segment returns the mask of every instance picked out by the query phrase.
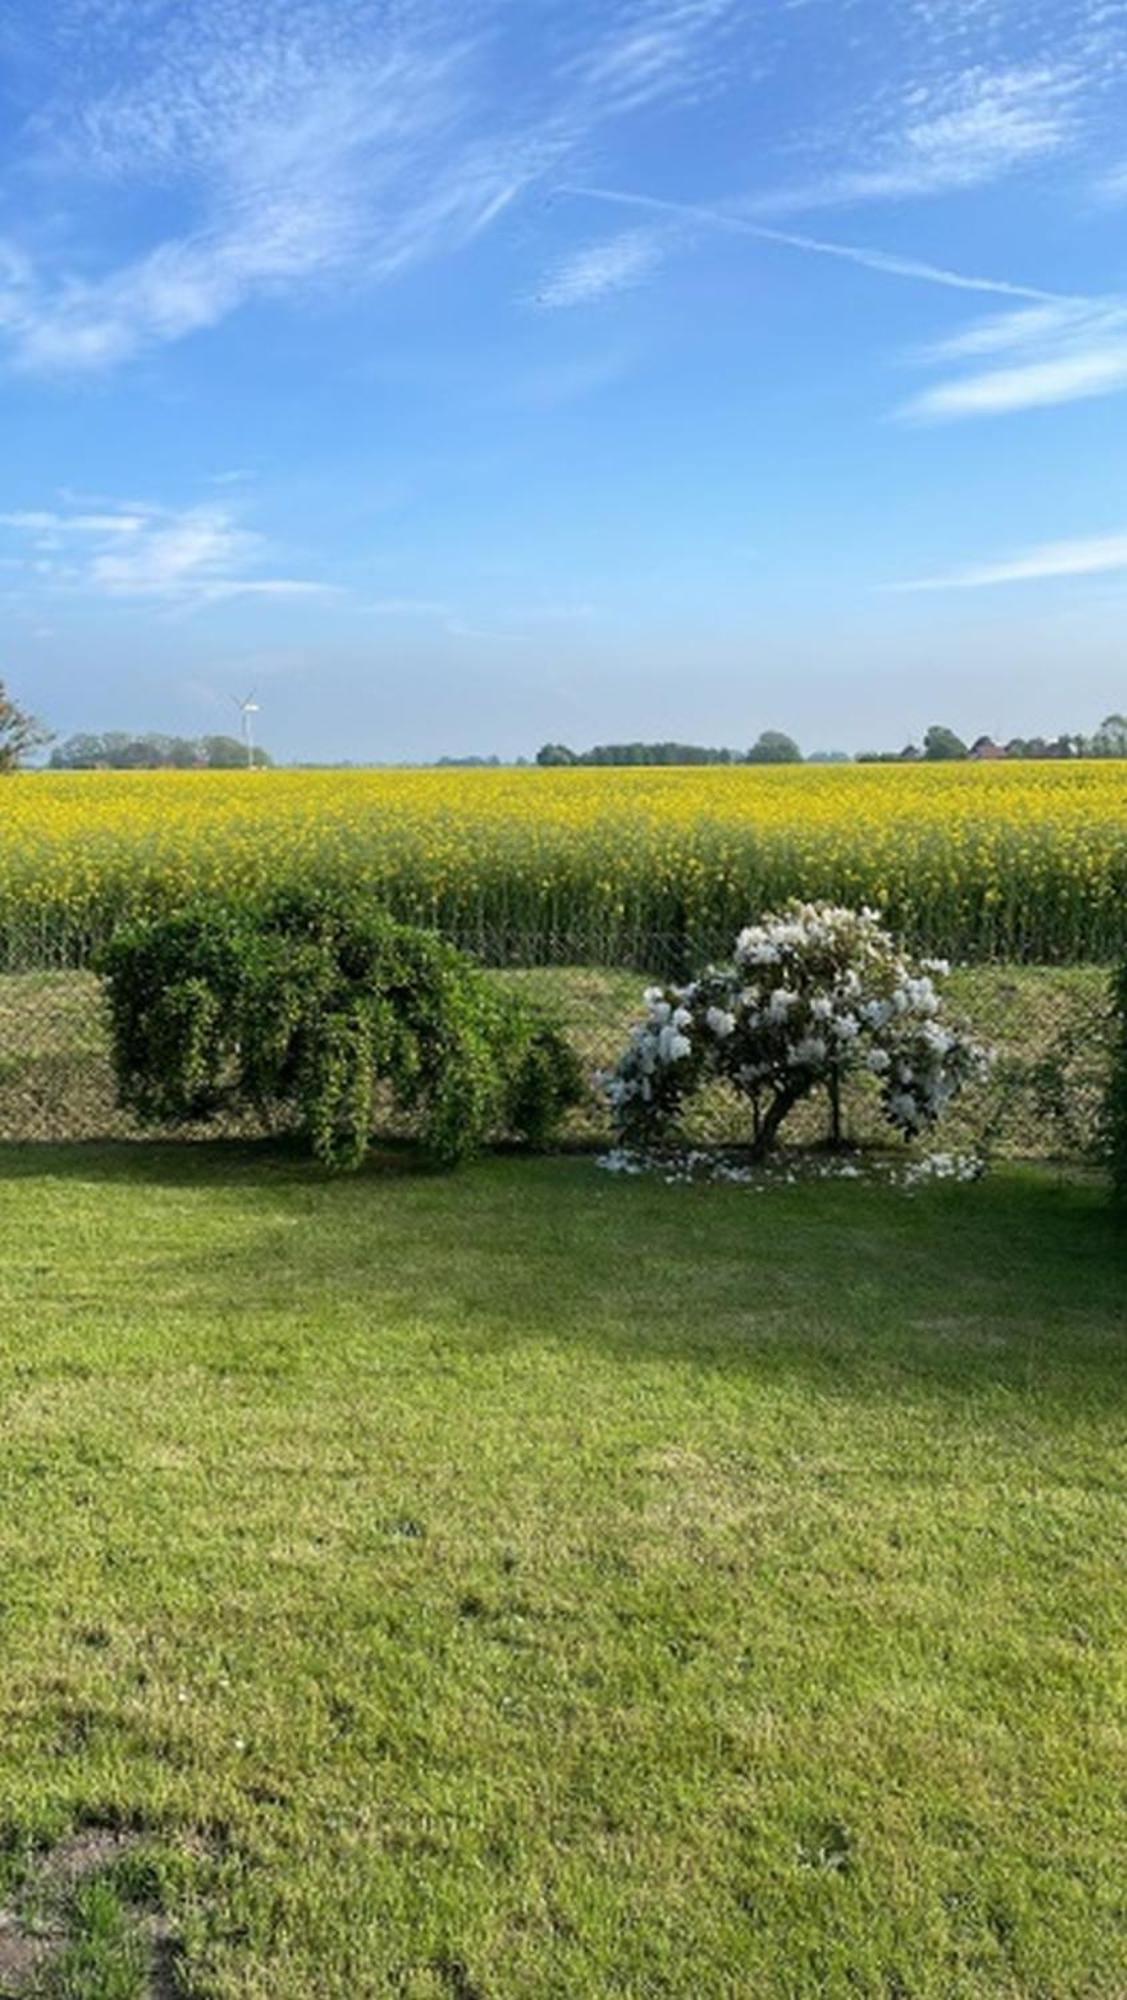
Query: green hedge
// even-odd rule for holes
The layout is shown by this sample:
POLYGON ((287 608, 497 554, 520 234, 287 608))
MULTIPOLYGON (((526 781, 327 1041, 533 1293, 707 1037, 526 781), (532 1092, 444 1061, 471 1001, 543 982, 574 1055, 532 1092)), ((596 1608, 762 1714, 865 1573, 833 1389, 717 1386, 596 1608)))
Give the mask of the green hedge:
POLYGON ((198 1122, 254 1111, 267 1118, 296 1116, 316 1156, 332 1168, 359 1166, 370 1144, 381 1086, 435 1160, 452 1165, 497 1133, 543 1144, 582 1088, 576 1060, 563 1037, 537 1005, 508 992, 463 954, 428 931, 398 922, 365 901, 329 895, 285 894, 250 909, 205 902, 119 934, 100 956, 109 987, 115 1069, 121 1102, 145 1123, 198 1122))

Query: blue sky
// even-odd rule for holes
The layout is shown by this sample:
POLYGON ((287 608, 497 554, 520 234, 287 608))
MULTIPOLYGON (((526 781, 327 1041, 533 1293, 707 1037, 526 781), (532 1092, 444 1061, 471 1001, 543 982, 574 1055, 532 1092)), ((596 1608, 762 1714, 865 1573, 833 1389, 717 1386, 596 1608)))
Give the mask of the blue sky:
POLYGON ((58 731, 115 726, 204 732, 231 724, 230 695, 257 689, 263 739, 282 757, 396 760, 644 736, 746 744, 766 725, 791 729, 807 748, 898 742, 936 718, 1005 734, 1090 726, 1127 702, 1127 8, 1121 0, 125 0, 7 0, 0 31, 0 672, 58 731))

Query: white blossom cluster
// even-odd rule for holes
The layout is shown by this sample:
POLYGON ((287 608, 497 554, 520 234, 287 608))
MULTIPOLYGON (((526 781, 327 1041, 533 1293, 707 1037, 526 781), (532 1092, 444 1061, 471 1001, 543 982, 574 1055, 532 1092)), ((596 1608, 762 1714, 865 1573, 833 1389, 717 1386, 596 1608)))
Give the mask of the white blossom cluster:
POLYGON ((956 1153, 934 1153, 913 1161, 902 1171, 901 1184, 908 1188, 931 1181, 954 1180, 960 1182, 975 1181, 982 1178, 985 1172, 985 1163, 979 1155, 956 1153))
POLYGON ((866 1070, 878 1082, 885 1117, 908 1139, 932 1127, 955 1095, 985 1067, 985 1054, 943 1019, 943 1003, 936 984, 949 968, 940 960, 913 962, 901 951, 875 912, 818 904, 794 904, 740 932, 731 965, 710 969, 685 987, 651 988, 645 994, 646 1011, 614 1069, 599 1080, 621 1136, 646 1142, 674 1118, 686 1096, 709 1080, 721 1079, 755 1102, 769 1138, 793 1105, 818 1085, 833 1089, 849 1075, 866 1070))
POLYGON ((934 1153, 915 1158, 902 1168, 872 1155, 859 1160, 832 1156, 794 1158, 786 1166, 755 1166, 707 1149, 667 1149, 650 1153, 619 1146, 596 1158, 595 1165, 605 1172, 628 1177, 654 1176, 671 1185, 702 1183, 744 1186, 756 1192, 813 1181, 852 1181, 889 1185, 908 1191, 935 1181, 974 1182, 985 1176, 986 1164, 982 1156, 972 1153, 934 1153))
POLYGON ((599 1082, 616 1116, 632 1103, 647 1106, 668 1098, 671 1067, 692 1058, 694 1050, 690 1032, 694 1024, 692 1008, 685 1003, 694 989, 647 988, 644 997, 648 1012, 645 1018, 632 1029, 629 1047, 614 1070, 600 1077, 599 1082))

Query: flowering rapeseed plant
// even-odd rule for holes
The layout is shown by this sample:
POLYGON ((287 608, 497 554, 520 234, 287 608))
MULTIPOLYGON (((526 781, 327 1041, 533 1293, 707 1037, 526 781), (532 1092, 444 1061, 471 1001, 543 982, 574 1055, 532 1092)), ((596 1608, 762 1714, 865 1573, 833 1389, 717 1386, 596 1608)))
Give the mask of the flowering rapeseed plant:
POLYGON ((779 907, 791 896, 882 908, 895 931, 919 949, 1040 961, 1112 958, 1127 948, 1127 761, 1076 764, 578 769, 22 773, 0 785, 0 943, 11 960, 31 943, 65 961, 82 958, 119 920, 169 909, 215 891, 234 901, 290 886, 358 887, 406 920, 435 923, 466 944, 531 963, 553 949, 593 959, 645 962, 650 939, 669 938, 689 965, 723 949, 748 913, 779 907))

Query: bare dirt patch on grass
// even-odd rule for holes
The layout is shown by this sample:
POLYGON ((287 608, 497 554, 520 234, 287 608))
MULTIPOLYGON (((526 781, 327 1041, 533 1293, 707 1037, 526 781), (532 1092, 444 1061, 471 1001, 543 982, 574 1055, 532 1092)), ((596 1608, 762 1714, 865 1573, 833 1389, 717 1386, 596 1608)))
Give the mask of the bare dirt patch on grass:
POLYGON ((141 1858, 145 1842, 141 1833, 94 1824, 77 1828, 34 1857, 11 1908, 0 1908, 0 2000, 54 2000, 55 1995, 112 1993, 115 2000, 175 2000, 181 1990, 176 1973, 180 1950, 174 1927, 163 1912, 144 1907, 133 1899, 124 1865, 141 1858))

